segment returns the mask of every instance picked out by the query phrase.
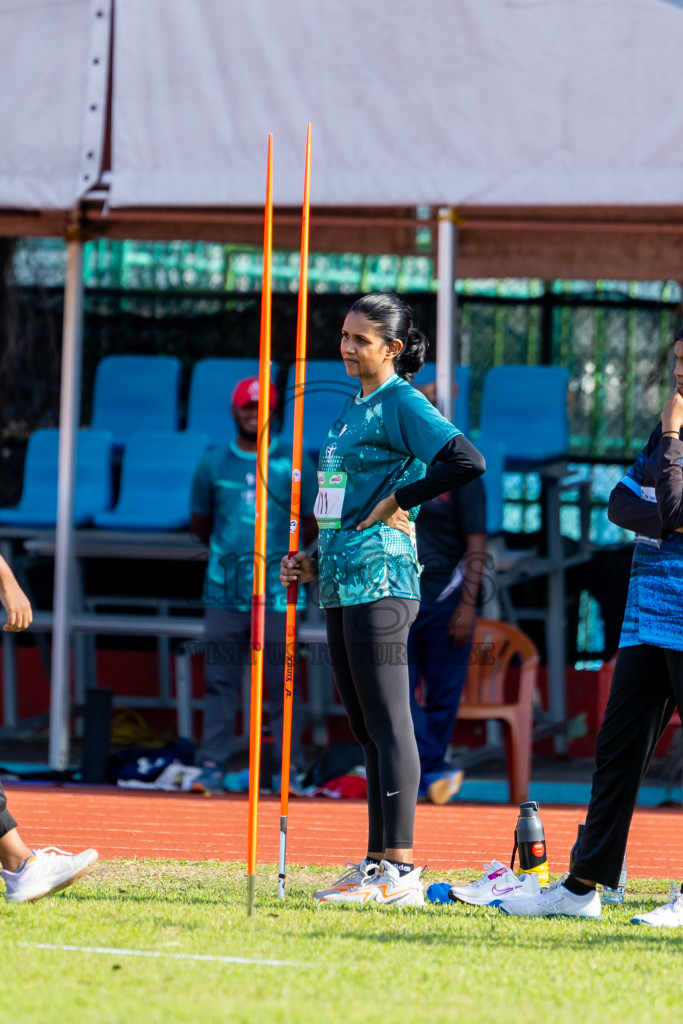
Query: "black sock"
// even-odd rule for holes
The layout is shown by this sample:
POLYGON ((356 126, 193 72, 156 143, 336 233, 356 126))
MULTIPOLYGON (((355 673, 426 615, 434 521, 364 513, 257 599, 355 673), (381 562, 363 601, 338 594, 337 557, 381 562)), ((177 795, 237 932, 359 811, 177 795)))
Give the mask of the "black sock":
POLYGON ((562 883, 567 890, 578 896, 583 896, 593 892, 596 886, 590 886, 583 883, 570 874, 562 883))
POLYGON ((397 869, 400 875, 407 874, 414 870, 414 863, 406 863, 402 862, 388 861, 393 866, 397 869))
POLYGON ((368 865, 375 865, 379 866, 380 860, 368 854, 367 854, 365 859, 368 865))

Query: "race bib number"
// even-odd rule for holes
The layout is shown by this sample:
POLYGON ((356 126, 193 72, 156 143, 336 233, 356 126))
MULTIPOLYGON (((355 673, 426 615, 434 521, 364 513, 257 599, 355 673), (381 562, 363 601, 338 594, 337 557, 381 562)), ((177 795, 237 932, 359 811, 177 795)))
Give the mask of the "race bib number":
POLYGON ((314 513, 320 529, 340 529, 347 478, 347 472, 318 472, 318 479, 319 489, 314 508, 314 513))

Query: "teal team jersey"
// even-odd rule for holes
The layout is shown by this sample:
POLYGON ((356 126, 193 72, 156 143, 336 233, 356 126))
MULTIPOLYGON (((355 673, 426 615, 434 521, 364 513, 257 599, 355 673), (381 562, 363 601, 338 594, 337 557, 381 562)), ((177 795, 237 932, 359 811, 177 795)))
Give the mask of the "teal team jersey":
MULTIPOLYGON (((257 471, 256 453, 244 452, 234 443, 212 450, 201 460, 194 475, 191 497, 191 513, 212 517, 212 528, 203 595, 205 605, 240 611, 250 611, 253 582, 253 564, 257 471)), ((290 532, 290 510, 292 449, 275 439, 270 445, 268 476, 266 605, 269 610, 284 611, 286 607, 286 591, 279 580, 279 561, 287 551, 290 532)), ((302 460, 301 509, 303 517, 311 514, 316 492, 315 466, 311 458, 302 460)), ((300 607, 304 599, 304 587, 299 587, 300 607)))
MULTIPOLYGON (((424 395, 398 375, 394 375, 366 399, 358 395, 346 402, 329 432, 320 454, 316 510, 319 526, 319 578, 321 607, 338 607, 372 602, 387 596, 420 600, 419 567, 414 540, 401 531, 378 523, 363 531, 356 531, 356 525, 367 516, 379 501, 400 487, 422 478, 433 459, 449 440, 461 432, 443 417, 424 395)), ((410 511, 411 521, 416 518, 419 508, 410 511)))

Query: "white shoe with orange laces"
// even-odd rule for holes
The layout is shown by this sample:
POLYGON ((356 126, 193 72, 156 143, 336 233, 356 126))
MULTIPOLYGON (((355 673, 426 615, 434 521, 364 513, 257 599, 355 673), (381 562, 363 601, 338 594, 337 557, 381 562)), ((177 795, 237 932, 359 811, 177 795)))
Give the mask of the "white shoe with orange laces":
POLYGON ((424 906, 425 902, 421 877, 421 868, 416 868, 408 873, 402 873, 390 862, 382 859, 378 871, 368 876, 354 887, 342 892, 340 891, 321 897, 322 903, 350 903, 364 905, 372 902, 385 906, 393 905, 408 906, 424 906))
POLYGON ((373 861, 368 861, 366 857, 358 864, 347 862, 346 869, 332 885, 313 894, 315 899, 323 899, 332 894, 345 892, 359 885, 379 871, 379 865, 373 861))

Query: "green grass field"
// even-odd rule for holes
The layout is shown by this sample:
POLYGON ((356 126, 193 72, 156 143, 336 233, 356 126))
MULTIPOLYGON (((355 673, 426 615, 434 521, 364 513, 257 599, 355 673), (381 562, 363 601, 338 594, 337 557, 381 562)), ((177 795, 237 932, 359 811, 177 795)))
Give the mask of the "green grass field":
MULTIPOLYGON (((0 908, 0 948, 2 952, 0 1015, 19 1024, 129 1024, 241 1022, 350 1022, 500 1022, 668 1022, 676 1020, 681 1004, 678 977, 683 949, 683 929, 667 932, 629 925, 631 913, 665 901, 665 882, 634 882, 625 905, 605 908, 599 921, 509 919, 494 910, 459 906, 394 909, 320 906, 309 895, 331 876, 329 869, 290 868, 287 901, 276 898, 276 868, 259 870, 255 915, 247 920, 245 865, 210 862, 124 861, 101 863, 73 889, 34 904, 0 908), (39 944, 157 952, 159 958, 37 948, 39 944), (286 961, 290 966, 183 959, 193 955, 286 961)), ((425 882, 474 879, 477 872, 427 873, 425 882)))

